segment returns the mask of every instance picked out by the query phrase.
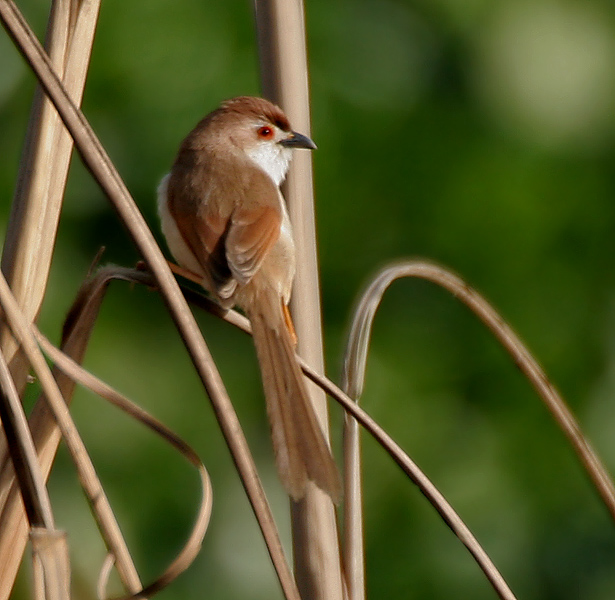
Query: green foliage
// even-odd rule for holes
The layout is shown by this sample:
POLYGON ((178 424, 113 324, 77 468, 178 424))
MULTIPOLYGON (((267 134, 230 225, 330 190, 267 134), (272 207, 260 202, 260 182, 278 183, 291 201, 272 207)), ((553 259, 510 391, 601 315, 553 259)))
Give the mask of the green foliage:
MULTIPOLYGON (((369 275, 384 262, 403 256, 424 256, 452 267, 493 302, 530 347, 572 407, 611 471, 615 471, 615 290, 614 115, 615 13, 607 2, 544 1, 312 1, 306 4, 313 104, 314 159, 325 335, 330 375, 336 380, 352 300, 369 275)), ((518 371, 469 313, 444 293, 422 282, 396 283, 377 318, 363 404, 434 480, 483 543, 519 598, 606 600, 615 597, 615 538, 613 526, 559 431, 518 371)), ((155 189, 186 132, 224 97, 258 93, 258 66, 252 17, 248 3, 198 0, 132 2, 104 1, 83 108, 156 233, 155 189)), ((115 283, 105 305, 85 365, 154 413, 194 445, 211 471, 215 496, 212 528, 197 564, 160 598, 279 598, 278 587, 207 401, 156 294, 115 283)), ((494 598, 473 561, 418 493, 371 440, 365 440, 367 589, 371 598, 494 598)), ((75 414, 145 577, 151 578, 174 556, 192 519, 196 477, 155 439, 82 391, 75 399, 75 414)), ((99 245, 107 246, 106 260, 132 266, 138 257, 114 213, 77 159, 73 165, 41 327, 57 340, 62 319, 99 245)), ((273 467, 258 373, 249 339, 204 315, 201 324, 228 385, 281 520, 286 506, 273 467)), ((0 34, 0 221, 6 226, 34 81, 4 35, 0 34)), ((50 485, 59 525, 69 529, 77 580, 93 582, 103 553, 66 457, 60 459, 50 485)), ((42 34, 47 3, 29 0, 22 7, 42 34)), ((27 598, 22 584, 15 598, 27 598)))

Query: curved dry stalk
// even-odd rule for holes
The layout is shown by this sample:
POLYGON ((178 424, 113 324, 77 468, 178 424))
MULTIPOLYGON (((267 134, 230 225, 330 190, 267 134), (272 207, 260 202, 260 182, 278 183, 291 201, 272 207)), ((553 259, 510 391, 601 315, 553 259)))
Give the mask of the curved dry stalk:
MULTIPOLYGON (((309 366, 306 361, 298 357, 300 365, 305 375, 342 406, 353 421, 361 424, 383 447, 431 503, 454 533, 468 549, 500 598, 504 600, 516 600, 515 596, 494 564, 467 526, 440 492, 400 446, 354 401, 343 391, 328 379, 309 366)), ((344 562, 347 587, 345 591, 350 599, 364 596, 364 583, 362 545, 362 536, 359 535, 350 540, 355 546, 349 553, 353 563, 344 562)), ((244 317, 235 311, 221 311, 219 307, 201 294, 190 291, 187 296, 191 302, 234 325, 246 333, 251 333, 249 321, 244 317)), ((350 527, 357 519, 361 524, 360 500, 356 500, 350 523, 346 520, 345 527, 350 527)), ((122 271, 125 277, 136 282, 146 283, 141 274, 134 281, 129 271, 122 271)), ((347 378, 345 385, 355 390, 360 389, 347 378)), ((355 448, 355 460, 358 461, 358 448, 355 448)))
POLYGON ((89 501, 99 514, 105 514, 104 526, 112 529, 107 538, 116 543, 111 550, 118 558, 118 571, 122 580, 129 590, 134 593, 141 589, 141 583, 110 506, 107 498, 83 443, 71 418, 68 408, 53 376, 14 298, 2 273, 0 271, 0 303, 7 323, 14 336, 21 346, 33 369, 37 376, 51 410, 76 467, 82 487, 89 501))
POLYGON ((106 592, 108 581, 115 563, 114 556, 108 552, 100 569, 96 588, 97 594, 97 600, 104 600, 107 596, 106 592))
MULTIPOLYGON (((399 445, 362 409, 345 393, 332 382, 312 368, 303 359, 297 357, 304 374, 336 401, 381 444, 393 459, 416 485, 438 512, 446 523, 468 549, 494 588, 499 597, 504 600, 516 600, 514 595, 489 557, 468 528, 444 497, 399 445)), ((225 311, 200 293, 189 290, 183 290, 189 301, 232 324, 247 333, 251 333, 249 320, 233 310, 225 311)), ((105 267, 105 276, 114 278, 114 272, 118 279, 151 286, 156 284, 150 273, 119 267, 105 267)))
MULTIPOLYGON (((177 556, 159 578, 128 598, 139 598, 151 596, 167 586, 190 566, 198 554, 210 520, 213 496, 210 480, 206 468, 194 450, 173 432, 147 412, 85 369, 56 347, 37 329, 33 325, 33 330, 38 342, 47 356, 68 376, 78 383, 109 402, 140 422, 160 436, 182 454, 198 471, 201 482, 202 500, 194 526, 189 538, 177 556)), ((109 548, 115 545, 106 541, 109 548)), ((101 529, 104 536, 105 530, 101 529)), ((97 519, 105 517, 101 515, 97 519)))
POLYGON ((615 521, 615 486, 611 477, 582 433, 575 417, 539 365, 518 337, 488 302, 459 277, 444 268, 421 261, 408 261, 391 265, 380 272, 363 295, 352 325, 348 350, 344 364, 344 380, 348 382, 354 397, 359 397, 363 388, 367 352, 373 319, 383 294, 391 283, 400 277, 416 277, 428 280, 446 289, 467 306, 488 328, 509 353, 516 364, 533 386, 572 446, 612 517, 615 521))
POLYGON ((299 594, 291 572, 285 560, 271 512, 246 441, 222 380, 197 325, 165 260, 152 234, 114 166, 80 110, 74 106, 50 64, 47 56, 12 0, 0 0, 0 17, 11 37, 45 89, 70 133, 85 164, 114 206, 156 279, 162 295, 211 402, 222 432, 242 479, 243 484, 264 537, 281 586, 288 599, 299 600, 299 594))
MULTIPOLYGON (((24 516, 20 492, 13 475, 5 470, 3 474, 2 487, 7 490, 6 495, 2 502, 2 510, 0 518, 0 538, 2 542, 2 550, 6 560, 0 560, 0 586, 2 595, 8 597, 14 580, 14 572, 22 557, 25 544, 22 540, 23 532, 27 533, 27 522, 24 516)), ((29 423, 43 476, 48 477, 61 435, 54 418, 43 393, 42 392, 31 414, 29 423)), ((96 297, 63 333, 62 350, 78 361, 82 360, 91 332, 91 325, 94 321, 99 309, 96 297)), ((60 371, 54 368, 54 376, 61 393, 67 404, 71 399, 75 384, 60 371)))

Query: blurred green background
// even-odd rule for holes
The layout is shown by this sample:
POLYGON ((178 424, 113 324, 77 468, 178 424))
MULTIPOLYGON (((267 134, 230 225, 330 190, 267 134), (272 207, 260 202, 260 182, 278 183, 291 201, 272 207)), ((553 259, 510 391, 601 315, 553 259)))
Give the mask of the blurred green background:
MULTIPOLYGON (((575 412, 611 472, 615 472, 615 50, 615 8, 605 0, 386 0, 311 0, 306 7, 311 78, 315 179, 326 354, 329 375, 336 381, 353 301, 371 273, 393 258, 420 256, 448 265, 489 298, 524 339, 575 412)), ((467 521, 521 600, 615 599, 615 531, 611 520, 545 408, 508 358, 471 315, 448 294, 422 281, 396 282, 377 317, 363 405, 417 461, 467 521)), ((130 2, 104 0, 83 108, 159 239, 154 192, 188 129, 226 97, 260 93, 252 9, 248 1, 197 0, 130 2)), ((112 286, 86 359, 86 366, 159 417, 195 447, 211 472, 215 494, 213 519, 200 556, 190 570, 158 597, 168 600, 199 598, 282 598, 279 588, 209 405, 157 294, 119 283, 112 286)), ((429 505, 373 441, 364 438, 367 591, 371 598, 486 599, 495 597, 476 565, 429 505)), ((73 411, 146 581, 157 575, 180 547, 194 516, 198 490, 195 474, 157 439, 86 392, 77 393, 73 411)), ((107 246, 105 260, 131 267, 139 257, 107 201, 76 158, 73 163, 49 288, 40 323, 46 333, 57 341, 64 315, 98 247, 107 246)), ((256 362, 250 340, 209 316, 198 317, 235 403, 287 541, 287 503, 275 474, 256 362)), ((0 221, 6 226, 35 81, 3 32, 0 36, 0 221)), ((75 598, 93 598, 97 569, 105 555, 64 448, 49 484, 59 526, 70 531, 75 598)), ((42 37, 49 7, 42 0, 18 2, 42 37)), ((341 411, 331 405, 336 452, 339 457, 341 411)), ((14 599, 28 598, 26 569, 20 576, 14 599)))

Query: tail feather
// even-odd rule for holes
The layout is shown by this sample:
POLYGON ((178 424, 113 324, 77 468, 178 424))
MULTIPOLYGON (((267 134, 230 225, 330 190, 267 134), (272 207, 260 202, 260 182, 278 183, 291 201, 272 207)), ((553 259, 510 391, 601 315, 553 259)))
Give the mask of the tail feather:
POLYGON ((341 495, 341 486, 338 471, 311 403, 303 375, 297 362, 289 331, 283 321, 280 306, 280 320, 276 319, 274 325, 261 311, 250 315, 254 340, 260 365, 277 466, 282 481, 290 496, 295 500, 301 499, 305 494, 307 479, 311 480, 337 503, 341 495))

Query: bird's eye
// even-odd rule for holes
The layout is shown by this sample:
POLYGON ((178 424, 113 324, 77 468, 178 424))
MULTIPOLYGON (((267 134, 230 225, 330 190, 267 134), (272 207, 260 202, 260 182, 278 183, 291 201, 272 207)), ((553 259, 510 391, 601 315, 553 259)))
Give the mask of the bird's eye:
POLYGON ((263 126, 258 129, 258 134, 260 138, 267 140, 271 139, 274 135, 274 132, 272 127, 267 126, 263 126))

